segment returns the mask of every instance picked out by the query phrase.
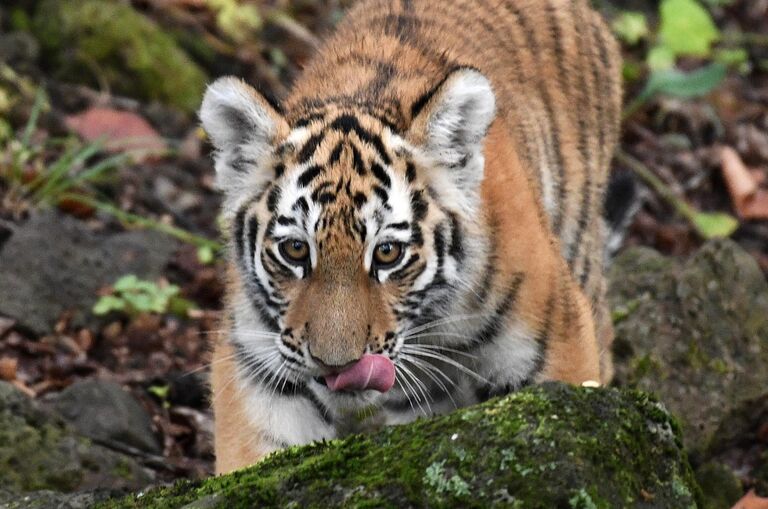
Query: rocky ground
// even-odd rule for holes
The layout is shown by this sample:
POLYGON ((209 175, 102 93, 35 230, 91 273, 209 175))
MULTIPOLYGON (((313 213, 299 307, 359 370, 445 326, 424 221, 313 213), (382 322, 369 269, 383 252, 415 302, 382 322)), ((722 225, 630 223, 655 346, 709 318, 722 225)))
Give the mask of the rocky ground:
MULTIPOLYGON (((206 390, 207 336, 216 329, 221 300, 221 260, 216 256, 218 195, 213 190, 208 148, 193 116, 204 83, 221 74, 238 74, 279 98, 311 53, 319 36, 337 20, 345 4, 335 2, 293 1, 246 4, 200 0, 85 0, 81 2, 10 0, 0 5, 0 381, 0 507, 50 506, 87 507, 93 500, 176 479, 200 479, 212 474, 211 423, 206 390), (160 312, 130 308, 97 315, 93 309, 100 296, 116 295, 116 280, 130 273, 164 288, 178 285, 182 311, 167 306, 160 312), (92 201, 78 202, 63 194, 40 195, 35 189, 68 150, 78 150, 106 132, 108 145, 71 163, 72 172, 84 171, 121 153, 130 156, 96 179, 72 182, 71 190, 92 201), (35 107, 38 87, 46 91, 42 106, 35 107), (63 494, 98 489, 92 495, 63 494)), ((692 467, 703 492, 691 499, 706 507, 729 507, 751 488, 768 497, 768 222, 758 217, 745 218, 729 190, 722 149, 732 149, 760 187, 768 178, 768 42, 758 39, 746 45, 748 67, 730 71, 723 83, 701 99, 657 97, 625 119, 622 153, 613 166, 616 174, 630 176, 637 161, 656 176, 667 189, 699 210, 727 212, 740 218, 731 241, 708 242, 658 189, 633 176, 639 195, 611 270, 611 299, 616 327, 616 386, 654 392, 678 421, 687 454, 679 464, 692 467)), ((710 1, 717 26, 768 36, 768 2, 761 0, 710 1)), ((621 9, 638 9, 655 20, 656 2, 628 0, 601 6, 612 20, 621 9)), ((635 489, 639 507, 665 507, 653 492, 635 489)), ((640 92, 644 82, 626 70, 628 102, 640 92)), ((641 60, 650 42, 625 47, 629 64, 641 60)), ((557 496, 570 503, 578 478, 557 496)), ((626 393, 610 404, 633 406, 626 393)), ((701 63, 688 57, 679 65, 694 68, 701 63)), ((606 494, 593 493, 595 500, 617 500, 606 494)), ((577 498, 570 507, 592 507, 577 498)), ((419 468, 441 461, 437 455, 419 468)))

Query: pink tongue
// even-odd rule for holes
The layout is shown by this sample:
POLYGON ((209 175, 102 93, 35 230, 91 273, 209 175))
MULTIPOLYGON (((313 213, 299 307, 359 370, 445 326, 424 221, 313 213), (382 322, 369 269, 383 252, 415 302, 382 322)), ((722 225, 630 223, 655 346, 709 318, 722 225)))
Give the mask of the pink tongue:
POLYGON ((390 359, 384 355, 377 355, 365 354, 356 364, 338 374, 325 376, 326 385, 333 391, 348 390, 360 390, 371 389, 386 393, 393 385, 395 380, 395 370, 394 365, 390 359))

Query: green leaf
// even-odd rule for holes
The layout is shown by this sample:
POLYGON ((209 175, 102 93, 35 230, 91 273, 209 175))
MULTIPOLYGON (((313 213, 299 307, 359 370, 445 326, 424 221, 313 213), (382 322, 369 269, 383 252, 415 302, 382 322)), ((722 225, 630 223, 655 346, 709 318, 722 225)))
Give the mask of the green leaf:
POLYGON ((210 264, 214 261, 215 255, 214 251, 209 245, 200 246, 197 250, 197 256, 198 260, 201 264, 206 265, 210 264))
POLYGON ((656 46, 649 51, 647 57, 647 62, 648 66, 651 71, 657 71, 670 69, 674 67, 676 59, 675 60, 675 55, 667 46, 656 46))
POLYGON ((726 76, 727 69, 725 65, 716 62, 695 71, 687 73, 674 69, 653 72, 638 98, 644 101, 657 94, 661 94, 685 98, 699 97, 705 95, 718 86, 726 76))
POLYGON ((661 23, 659 31, 659 35, 664 46, 668 47, 675 55, 683 55, 705 57, 709 56, 712 44, 720 39, 720 33, 707 10, 695 0, 663 0, 660 9, 661 23))
POLYGON ((122 297, 127 303, 134 311, 141 312, 146 312, 153 311, 153 299, 149 295, 141 293, 127 293, 122 297))
POLYGON ((615 33, 622 41, 631 46, 635 45, 648 36, 649 32, 647 20, 644 14, 640 12, 630 11, 624 11, 612 22, 612 28, 615 33))
POLYGON ((92 312, 96 315, 100 316, 105 315, 112 311, 121 311, 125 309, 126 304, 123 299, 111 295, 101 296, 92 309, 92 312))
POLYGON ((131 274, 120 277, 114 284, 113 287, 116 292, 124 292, 133 290, 136 286, 138 279, 136 275, 131 274))
POLYGON ((706 239, 727 237, 736 231, 739 225, 738 220, 732 216, 726 213, 717 213, 697 212, 692 218, 694 226, 700 235, 706 239))

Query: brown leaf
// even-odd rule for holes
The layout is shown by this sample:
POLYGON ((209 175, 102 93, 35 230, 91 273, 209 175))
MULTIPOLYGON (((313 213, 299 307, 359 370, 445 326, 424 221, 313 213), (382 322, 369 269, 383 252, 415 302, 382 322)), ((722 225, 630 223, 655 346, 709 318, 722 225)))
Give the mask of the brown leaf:
POLYGON ((724 147, 721 151, 721 168, 726 181, 733 205, 739 216, 744 219, 768 219, 768 191, 760 188, 758 183, 753 174, 746 166, 737 152, 732 147, 724 147))
POLYGON ((8 357, 2 357, 0 360, 0 380, 9 381, 14 381, 17 377, 17 372, 18 360, 14 358, 8 357))
POLYGON ((67 127, 89 142, 93 142, 101 139, 105 139, 105 148, 112 152, 123 152, 130 151, 136 158, 143 159, 160 156, 168 150, 167 144, 160 134, 143 118, 134 113, 107 108, 95 107, 76 115, 70 115, 65 118, 65 123, 67 127))
POLYGON ((751 490, 730 509, 768 509, 768 498, 760 497, 755 494, 754 490, 751 490))

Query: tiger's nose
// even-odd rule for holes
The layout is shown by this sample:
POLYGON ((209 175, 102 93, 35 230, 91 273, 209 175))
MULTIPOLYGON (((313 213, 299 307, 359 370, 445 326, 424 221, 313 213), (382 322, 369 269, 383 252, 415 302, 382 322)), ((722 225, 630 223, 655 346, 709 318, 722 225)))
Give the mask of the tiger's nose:
POLYGON ((363 352, 360 352, 360 355, 349 355, 349 351, 346 355, 324 355, 321 357, 314 354, 310 346, 309 353, 311 358, 324 372, 331 373, 337 373, 342 371, 358 362, 362 356, 363 352))

